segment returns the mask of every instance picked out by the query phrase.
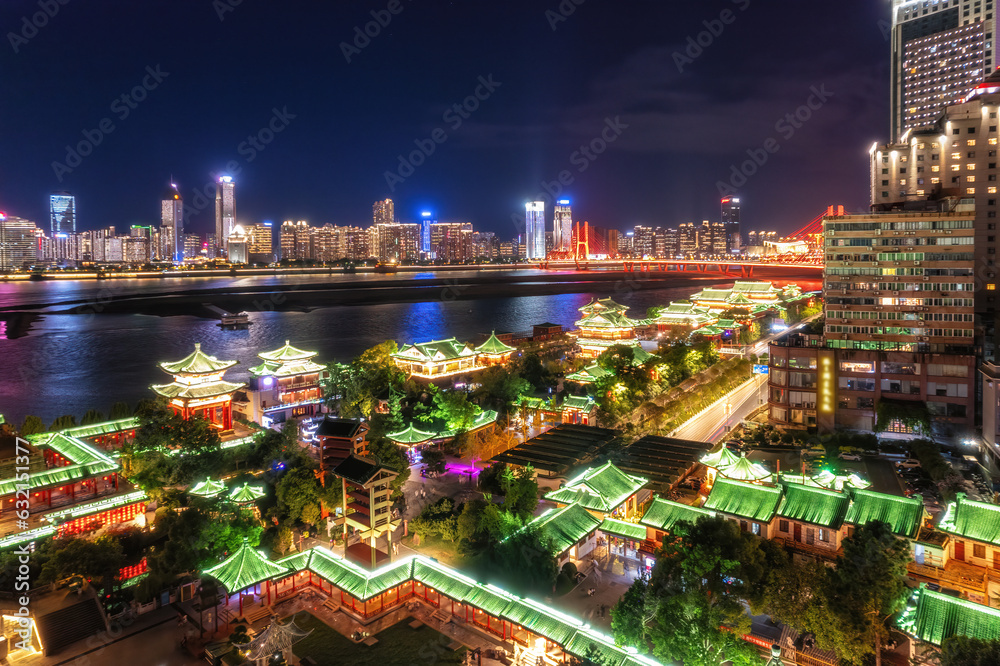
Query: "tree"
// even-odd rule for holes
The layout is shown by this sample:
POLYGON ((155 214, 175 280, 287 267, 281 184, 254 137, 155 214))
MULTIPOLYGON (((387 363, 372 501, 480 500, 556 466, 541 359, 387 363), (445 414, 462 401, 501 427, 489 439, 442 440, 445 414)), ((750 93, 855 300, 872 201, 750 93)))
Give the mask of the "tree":
POLYGON ((119 420, 131 417, 133 413, 131 408, 127 402, 119 401, 112 405, 109 415, 109 420, 119 420))
POLYGON ((421 453, 421 457, 427 470, 439 473, 444 473, 446 466, 446 461, 444 452, 439 449, 433 448, 425 448, 421 453))
POLYGON ((665 542, 650 578, 646 593, 646 613, 651 619, 647 634, 654 646, 654 655, 661 660, 682 660, 686 666, 722 664, 725 660, 737 661, 746 658, 746 645, 736 637, 749 631, 749 618, 744 612, 742 603, 745 593, 758 585, 756 568, 741 564, 763 557, 753 549, 760 544, 755 536, 741 533, 736 523, 720 518, 702 518, 696 523, 681 522, 674 527, 672 540, 665 542))
POLYGON ((513 405, 517 402, 521 395, 529 393, 533 388, 531 383, 507 367, 501 366, 494 366, 481 372, 478 377, 479 385, 473 393, 474 398, 486 407, 494 409, 501 415, 507 414, 513 405))
POLYGON ((24 420, 20 428, 19 433, 22 437, 45 432, 45 428, 44 423, 41 418, 35 415, 27 415, 24 420))
POLYGON ((504 501, 503 508, 512 515, 523 521, 528 520, 533 514, 538 505, 538 485, 534 477, 534 469, 530 464, 519 469, 516 475, 508 466, 500 476, 500 485, 504 495, 504 501))
POLYGON ((320 498, 320 488, 317 478, 309 467, 296 467, 284 473, 276 485, 277 508, 280 522, 308 522, 303 519, 303 512, 310 506, 315 507, 318 513, 318 505, 320 498))
POLYGON ((102 412, 92 409, 86 412, 80 421, 81 425, 90 425, 103 422, 106 420, 102 412))
POLYGON ((552 373, 545 367, 540 356, 534 352, 530 352, 524 354, 512 364, 513 370, 531 384, 535 389, 540 390, 545 389, 551 385, 553 380, 552 373))
POLYGON ((281 525, 278 529, 276 542, 275 543, 275 550, 281 555, 285 554, 293 547, 293 534, 291 529, 286 525, 281 525))
POLYGON ((941 666, 993 666, 1000 663, 1000 640, 986 640, 957 635, 943 640, 941 652, 941 666))
POLYGON ((394 341, 386 341, 365 351, 346 368, 331 368, 332 382, 340 396, 341 415, 347 417, 371 417, 381 397, 386 396, 390 390, 401 388, 406 376, 396 365, 391 356, 399 350, 394 341))
POLYGON ((896 537, 887 523, 873 521, 856 529, 852 536, 844 540, 842 556, 838 557, 835 569, 829 572, 823 593, 825 606, 835 622, 815 623, 812 628, 821 645, 834 650, 840 658, 854 664, 861 664, 870 655, 875 654, 876 664, 880 664, 881 648, 889 634, 888 619, 902 608, 907 595, 906 566, 910 556, 907 542, 896 537))
POLYGON ((558 572, 558 567, 554 554, 554 547, 551 540, 543 536, 539 530, 526 526, 481 552, 474 566, 479 569, 481 577, 520 596, 530 596, 535 597, 551 595, 558 572))
POLYGON ((639 577, 629 588, 611 609, 611 623, 612 633, 617 643, 623 645, 635 647, 643 652, 646 648, 646 624, 650 619, 646 613, 646 593, 648 584, 645 578, 639 577))
POLYGON ((480 410, 477 406, 469 401, 468 394, 462 391, 442 391, 435 392, 433 399, 435 408, 431 415, 444 421, 447 429, 461 433, 467 430, 473 423, 480 410))
POLYGON ((74 575, 79 575, 85 578, 101 579, 106 587, 113 581, 115 576, 124 563, 124 559, 121 545, 114 536, 104 535, 92 540, 81 538, 60 539, 48 543, 40 554, 43 562, 37 583, 44 585, 74 575))
POLYGON ((58 431, 70 428, 76 426, 76 417, 73 415, 63 415, 55 419, 49 428, 49 431, 58 431))

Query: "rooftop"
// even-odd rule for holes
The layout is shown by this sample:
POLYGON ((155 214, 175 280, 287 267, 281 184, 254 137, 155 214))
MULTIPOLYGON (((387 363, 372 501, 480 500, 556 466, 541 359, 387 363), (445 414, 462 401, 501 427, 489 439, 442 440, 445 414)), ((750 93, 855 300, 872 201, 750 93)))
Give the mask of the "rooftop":
POLYGON ((220 372, 237 364, 236 360, 229 361, 225 360, 220 360, 201 351, 201 343, 195 343, 195 350, 185 358, 175 362, 159 362, 159 367, 170 374, 208 374, 220 372))
POLYGON ((938 525, 938 529, 948 533, 973 540, 1000 546, 1000 505, 990 504, 969 500, 964 493, 957 493, 955 501, 949 504, 938 525))

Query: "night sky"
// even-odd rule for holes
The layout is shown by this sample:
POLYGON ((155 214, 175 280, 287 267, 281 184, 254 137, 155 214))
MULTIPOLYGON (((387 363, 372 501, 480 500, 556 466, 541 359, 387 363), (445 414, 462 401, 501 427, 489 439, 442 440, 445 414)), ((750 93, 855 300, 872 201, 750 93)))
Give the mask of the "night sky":
MULTIPOLYGON (((0 104, 0 210, 32 219, 47 229, 47 195, 65 189, 77 196, 78 229, 158 223, 160 195, 172 175, 189 205, 215 175, 237 167, 237 221, 305 219, 314 224, 370 224, 372 201, 390 195, 400 221, 414 221, 427 208, 443 221, 466 221, 508 239, 518 231, 511 217, 562 173, 576 219, 621 230, 639 224, 671 226, 719 217, 719 188, 752 151, 767 160, 737 189, 743 200, 744 229, 796 230, 833 203, 864 211, 868 202, 867 151, 872 142, 888 140, 888 1, 854 0, 830 3, 751 0, 650 1, 612 0, 459 1, 403 0, 364 2, 197 0, 160 1, 2 0, 0 11, 3 100, 0 104), (398 160, 418 150, 415 140, 435 149, 411 174, 398 160), (806 122, 782 120, 811 100, 806 122), (67 156, 67 147, 82 143, 86 157, 67 156), (468 98, 469 111, 452 109, 468 98), (375 37, 356 37, 366 26, 375 37), (602 154, 579 152, 590 144, 602 154), (690 47, 689 37, 708 46, 690 47)), ((189 208, 189 231, 208 232, 214 225, 214 203, 189 208)))

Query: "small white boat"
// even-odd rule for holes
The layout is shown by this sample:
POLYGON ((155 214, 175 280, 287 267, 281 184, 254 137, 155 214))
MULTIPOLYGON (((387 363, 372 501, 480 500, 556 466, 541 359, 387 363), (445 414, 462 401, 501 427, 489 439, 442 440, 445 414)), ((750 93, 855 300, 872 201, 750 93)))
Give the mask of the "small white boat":
POLYGON ((251 323, 248 312, 243 312, 222 314, 219 326, 225 328, 238 329, 250 327, 251 323))

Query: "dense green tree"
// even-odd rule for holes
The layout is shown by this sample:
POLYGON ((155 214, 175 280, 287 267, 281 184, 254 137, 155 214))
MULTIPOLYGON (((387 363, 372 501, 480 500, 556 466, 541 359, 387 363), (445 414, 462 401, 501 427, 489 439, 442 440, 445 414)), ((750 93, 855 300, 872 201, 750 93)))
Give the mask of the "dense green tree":
POLYGON ((534 469, 530 465, 520 468, 516 474, 508 466, 500 476, 500 484, 504 497, 503 508, 511 514, 521 520, 528 520, 534 513, 538 505, 538 484, 534 477, 534 469))
POLYGON ((537 390, 543 390, 548 388, 553 382, 554 378, 551 372, 544 364, 541 357, 535 352, 528 352, 513 361, 511 365, 512 370, 533 386, 537 390))
POLYGON ((120 401, 113 404, 109 413, 109 420, 119 420, 131 417, 133 413, 132 409, 127 402, 120 401))
POLYGON ((473 423, 480 410, 474 403, 470 402, 468 394, 463 391, 452 390, 448 391, 440 390, 435 393, 433 398, 434 408, 432 415, 444 422, 447 429, 454 430, 460 433, 466 431, 473 423))
POLYGON ((42 585, 63 579, 69 576, 78 575, 91 579, 100 579, 105 582, 113 581, 120 568, 125 565, 124 553, 118 540, 114 536, 104 535, 94 539, 78 538, 59 539, 49 542, 40 550, 39 559, 43 561, 37 583, 42 585))
POLYGON ((871 522, 856 529, 852 536, 844 540, 842 554, 838 557, 835 568, 828 573, 824 601, 825 607, 835 621, 829 622, 814 622, 812 628, 821 645, 836 652, 841 659, 853 664, 862 664, 869 655, 875 654, 876 664, 880 663, 880 646, 886 641, 889 631, 888 620, 901 609, 907 596, 906 567, 910 557, 908 542, 896 537, 887 523, 871 522))
POLYGON ((282 475, 276 485, 277 507, 279 522, 310 522, 304 520, 303 513, 311 506, 318 511, 321 489, 319 482, 312 469, 302 466, 288 470, 282 475))
POLYGON ((399 473, 391 484, 394 493, 393 497, 398 500, 402 495, 401 489, 410 476, 409 461, 400 446, 383 437, 375 439, 369 439, 369 454, 380 464, 399 473))
POLYGON ((985 640, 961 636, 953 636, 946 639, 942 644, 940 662, 942 666, 994 666, 1000 663, 1000 640, 985 640))
POLYGON ((46 432, 45 425, 41 418, 35 415, 27 415, 19 430, 19 434, 23 437, 30 435, 46 432))
POLYGON ((646 624, 651 618, 646 615, 646 600, 647 582, 645 578, 638 578, 620 598, 618 602, 611 608, 611 623, 612 633, 618 643, 628 646, 632 646, 645 652, 647 648, 646 635, 646 624))
POLYGON ((738 663, 748 658, 745 644, 736 637, 749 630, 749 618, 744 612, 742 601, 747 591, 758 586, 756 567, 744 567, 741 562, 760 560, 763 556, 753 551, 760 546, 756 536, 741 533, 736 523, 720 518, 704 518, 695 523, 679 523, 673 530, 674 539, 665 542, 646 588, 646 615, 650 618, 647 635, 654 647, 654 655, 661 660, 682 660, 686 666, 715 665, 728 660, 738 663))
POLYGON ((501 416, 506 415, 521 396, 532 391, 531 383, 506 366, 494 366, 480 373, 478 377, 479 385, 472 395, 485 407, 496 410, 501 416))
POLYGON ((98 410, 92 409, 86 412, 80 421, 81 425, 90 425, 106 421, 103 413, 98 410))
POLYGON ((62 415, 64 416, 57 417, 49 427, 49 431, 58 431, 77 426, 76 417, 73 415, 62 415))
POLYGON ((539 530, 526 527, 517 531, 483 551, 475 561, 474 567, 484 579, 520 596, 541 597, 551 595, 558 572, 558 568, 551 539, 546 538, 539 530))
POLYGON ((446 468, 446 458, 444 452, 439 449, 433 448, 425 448, 421 453, 421 458, 427 470, 442 474, 446 468))
POLYGON ((389 397, 390 390, 401 388, 405 380, 405 375, 396 365, 391 356, 399 350, 394 341, 386 341, 365 351, 346 368, 340 367, 331 367, 331 382, 340 398, 340 414, 345 417, 361 417, 370 418, 375 411, 380 399, 389 397))

